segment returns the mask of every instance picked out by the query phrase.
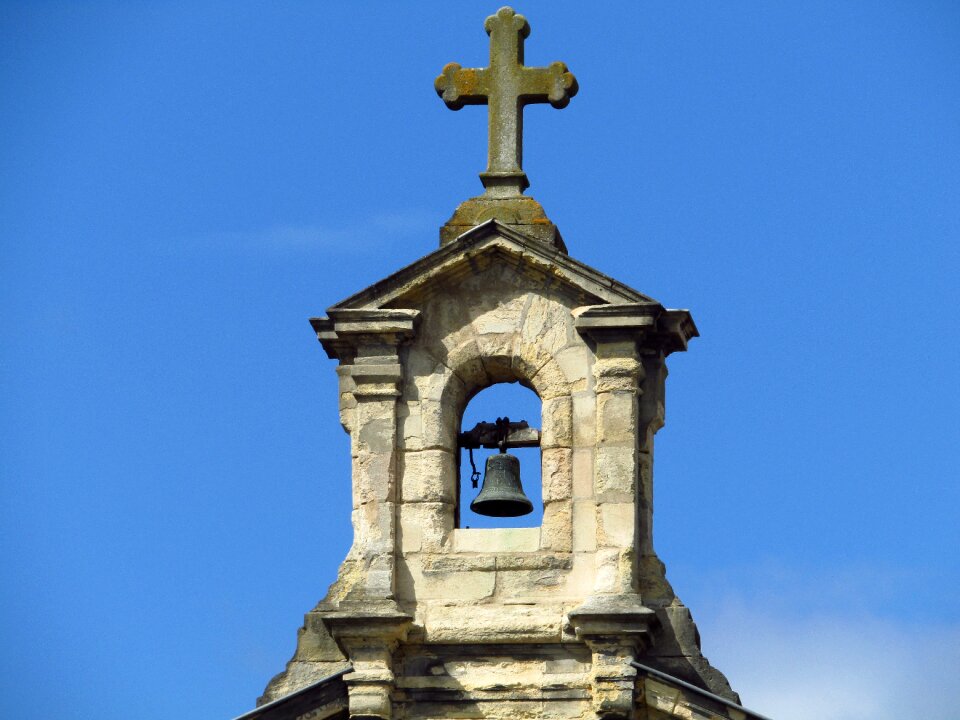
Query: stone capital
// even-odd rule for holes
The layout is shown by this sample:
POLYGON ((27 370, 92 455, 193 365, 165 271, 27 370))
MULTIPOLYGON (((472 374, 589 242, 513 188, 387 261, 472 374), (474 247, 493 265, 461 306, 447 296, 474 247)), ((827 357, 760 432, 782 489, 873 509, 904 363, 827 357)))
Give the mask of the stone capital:
POLYGON ((393 649, 398 642, 405 640, 413 619, 410 615, 400 610, 393 600, 383 600, 379 605, 374 602, 353 603, 343 602, 335 609, 320 609, 315 612, 324 622, 337 642, 348 646, 381 646, 393 649))
POLYGON ((639 651, 649 646, 653 632, 659 624, 655 611, 642 604, 639 595, 633 594, 594 595, 567 614, 568 621, 577 639, 599 646, 611 644, 618 645, 630 644, 639 651))
POLYGON ((568 620, 577 638, 589 647, 592 657, 592 670, 591 677, 593 708, 597 717, 606 720, 627 720, 633 717, 636 671, 630 663, 651 644, 651 635, 658 622, 654 611, 643 605, 636 594, 596 595, 589 598, 581 605, 568 613, 568 620))
POLYGON ((597 345, 633 341, 643 353, 655 351, 668 355, 673 352, 686 350, 689 340, 699 334, 688 310, 667 309, 655 302, 630 303, 598 305, 579 308, 577 312, 576 327, 579 332, 594 341, 597 345))
POLYGON ((344 677, 348 688, 350 717, 386 720, 392 718, 392 695, 395 685, 392 655, 398 644, 406 639, 413 618, 397 609, 395 603, 388 602, 379 607, 372 603, 353 607, 343 603, 338 610, 320 611, 316 613, 321 617, 352 666, 353 671, 344 677))
POLYGON ((351 362, 358 356, 395 355, 397 347, 414 337, 419 320, 420 311, 404 309, 351 309, 339 308, 328 310, 328 317, 311 318, 310 322, 320 342, 331 359, 338 359, 342 362, 351 362))

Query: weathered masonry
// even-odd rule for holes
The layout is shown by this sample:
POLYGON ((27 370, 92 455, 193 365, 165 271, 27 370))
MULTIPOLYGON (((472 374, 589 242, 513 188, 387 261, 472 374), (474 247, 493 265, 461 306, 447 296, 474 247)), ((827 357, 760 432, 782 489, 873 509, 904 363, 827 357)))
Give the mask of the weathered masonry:
POLYGON ((535 200, 522 194, 528 183, 521 167, 522 107, 534 101, 563 107, 577 91, 577 83, 562 62, 539 68, 523 65, 523 42, 530 29, 524 18, 505 7, 485 21, 491 39, 490 66, 471 70, 450 63, 435 84, 447 105, 489 104, 490 164, 481 176, 485 194, 464 202, 440 231, 440 249, 341 302, 310 322, 327 354, 338 363, 340 421, 351 437, 354 540, 327 595, 306 617, 291 661, 245 718, 319 720, 326 718, 643 718, 758 718, 743 708, 724 677, 704 659, 690 613, 673 592, 654 549, 652 533, 654 436, 664 421, 666 359, 698 334, 689 311, 672 309, 571 258, 558 231, 535 200), (543 509, 539 528, 458 528, 459 491, 460 457, 467 437, 460 428, 467 401, 491 384, 516 382, 536 391, 543 411, 527 428, 498 423, 483 432, 498 432, 501 451, 519 441, 540 445, 543 509))

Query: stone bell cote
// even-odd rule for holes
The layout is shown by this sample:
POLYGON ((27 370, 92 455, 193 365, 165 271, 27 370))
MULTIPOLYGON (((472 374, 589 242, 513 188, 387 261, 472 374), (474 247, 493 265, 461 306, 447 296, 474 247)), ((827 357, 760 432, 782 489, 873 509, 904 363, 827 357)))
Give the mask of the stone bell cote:
POLYGON ((442 228, 439 249, 328 309, 310 322, 327 355, 337 361, 340 421, 351 438, 353 544, 326 596, 306 616, 292 661, 271 683, 248 720, 350 718, 755 718, 741 707, 724 677, 701 656, 696 626, 667 581, 652 540, 654 436, 664 423, 666 360, 698 334, 688 311, 671 309, 569 256, 565 244, 537 202, 522 194, 529 183, 519 163, 523 105, 534 101, 564 107, 578 87, 564 64, 527 68, 522 49, 530 28, 522 17, 505 7, 485 21, 491 40, 490 67, 473 69, 447 64, 434 86, 447 105, 489 104, 490 154, 483 195, 465 201, 442 228), (466 503, 460 484, 462 450, 483 443, 539 445, 542 482, 542 522, 535 528, 467 528, 457 520, 466 503), (497 383, 520 383, 537 394, 543 411, 524 428, 498 423, 493 441, 462 428, 465 406, 477 393, 497 383))
POLYGON ((665 310, 659 303, 578 262, 554 248, 491 220, 396 274, 329 309, 328 317, 312 321, 327 354, 339 360, 340 420, 350 434, 353 457, 354 543, 334 592, 343 603, 383 601, 419 619, 414 625, 432 640, 485 628, 484 618, 496 618, 499 638, 525 642, 587 631, 588 608, 611 607, 643 614, 640 574, 645 555, 652 555, 652 439, 663 420, 664 360, 671 352, 684 349, 696 330, 687 310, 665 310), (543 518, 541 528, 457 528, 458 498, 461 418, 468 400, 489 385, 516 381, 532 389, 542 401, 542 418, 536 418, 542 461, 543 518), (572 611, 583 623, 562 620, 572 611))

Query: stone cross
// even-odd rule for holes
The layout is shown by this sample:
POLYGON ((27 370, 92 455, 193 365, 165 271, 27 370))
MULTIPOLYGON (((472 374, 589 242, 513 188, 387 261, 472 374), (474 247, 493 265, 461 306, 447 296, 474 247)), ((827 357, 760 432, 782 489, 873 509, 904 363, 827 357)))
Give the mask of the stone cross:
POLYGON ((530 185, 522 168, 522 107, 527 104, 548 102, 555 108, 564 108, 579 89, 576 80, 563 62, 555 62, 546 67, 528 67, 523 65, 523 45, 531 29, 526 19, 507 6, 485 20, 484 28, 490 37, 490 63, 488 68, 463 68, 457 63, 448 63, 435 82, 435 89, 450 109, 458 110, 465 105, 488 104, 489 132, 488 167, 480 177, 488 195, 500 197, 519 195, 530 185))

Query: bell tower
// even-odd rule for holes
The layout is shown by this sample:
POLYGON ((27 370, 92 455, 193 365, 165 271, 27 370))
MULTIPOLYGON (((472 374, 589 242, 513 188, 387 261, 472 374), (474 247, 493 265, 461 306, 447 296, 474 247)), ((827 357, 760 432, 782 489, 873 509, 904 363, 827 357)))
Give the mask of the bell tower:
POLYGON ((664 425, 666 359, 698 334, 689 311, 669 308, 573 258, 538 202, 523 194, 529 182, 521 167, 522 108, 535 101, 563 108, 578 88, 563 62, 541 67, 524 66, 523 45, 530 28, 523 17, 504 7, 484 23, 490 38, 490 66, 482 69, 447 65, 434 85, 448 107, 488 104, 490 151, 482 195, 464 202, 441 229, 439 249, 339 303, 311 323, 327 355, 338 363, 339 415, 352 449, 353 544, 325 598, 306 615, 293 658, 269 686, 251 718, 732 718, 759 717, 741 708, 726 680, 700 653, 698 634, 687 608, 676 598, 654 549, 652 530, 654 434, 664 425), (459 510, 466 505, 487 516, 522 514, 530 508, 510 448, 540 447, 543 509, 540 527, 459 527, 459 510), (472 429, 460 426, 470 398, 493 384, 517 382, 534 391, 542 403, 541 417, 510 419, 510 409, 472 429), (496 448, 478 497, 463 497, 459 489, 463 453, 481 447, 496 448))

